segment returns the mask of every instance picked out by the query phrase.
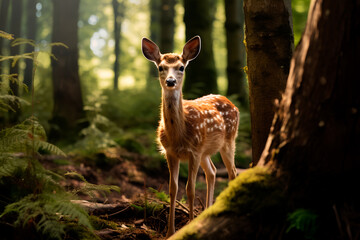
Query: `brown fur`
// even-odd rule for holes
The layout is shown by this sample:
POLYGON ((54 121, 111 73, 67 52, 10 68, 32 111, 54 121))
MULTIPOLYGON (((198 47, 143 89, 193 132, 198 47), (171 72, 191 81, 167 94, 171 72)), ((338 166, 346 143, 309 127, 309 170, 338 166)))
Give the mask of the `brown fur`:
POLYGON ((179 161, 188 161, 189 169, 188 182, 186 188, 189 204, 189 215, 191 221, 194 218, 193 211, 196 177, 200 164, 205 173, 207 184, 207 193, 206 206, 212 206, 215 181, 216 168, 209 157, 219 151, 228 171, 229 179, 234 179, 236 175, 236 171, 234 163, 235 141, 237 134, 239 119, 239 111, 227 98, 219 95, 209 95, 193 100, 183 100, 182 95, 183 74, 188 62, 195 58, 198 54, 200 50, 200 37, 195 37, 187 42, 181 55, 172 53, 168 54, 161 54, 156 44, 147 39, 143 39, 143 52, 145 57, 156 64, 159 68, 159 79, 162 89, 161 118, 158 129, 158 142, 167 160, 170 174, 169 188, 170 200, 170 211, 168 221, 168 228, 167 237, 171 236, 175 231, 175 203, 178 187, 179 161))

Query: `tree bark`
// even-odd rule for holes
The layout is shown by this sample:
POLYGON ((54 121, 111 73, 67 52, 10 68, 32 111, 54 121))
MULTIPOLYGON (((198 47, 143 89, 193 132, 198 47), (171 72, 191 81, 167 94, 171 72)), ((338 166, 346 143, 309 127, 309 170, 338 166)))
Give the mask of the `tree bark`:
POLYGON ((120 73, 120 68, 119 70, 120 64, 120 51, 121 31, 121 26, 123 18, 124 6, 123 2, 119 3, 119 1, 117 0, 112 0, 113 9, 114 15, 114 33, 115 47, 114 54, 115 52, 114 71, 114 89, 117 90, 118 88, 118 80, 120 73))
POLYGON ((83 104, 80 82, 78 60, 79 55, 78 50, 78 28, 77 26, 80 0, 53 0, 54 7, 53 20, 53 27, 52 42, 62 42, 68 46, 68 48, 57 46, 52 47, 52 53, 57 59, 52 59, 51 62, 52 69, 53 91, 54 103, 53 114, 51 122, 52 126, 51 137, 55 140, 60 137, 66 137, 77 132, 78 130, 78 121, 84 117, 83 104))
MULTIPOLYGON (((8 14, 10 0, 1 0, 0 11, 0 30, 5 31, 6 33, 6 29, 8 14)), ((3 46, 3 38, 0 38, 0 55, 3 55, 3 50, 2 52, 3 46)), ((1 68, 0 72, 1 74, 1 70, 2 70, 1 68)))
POLYGON ((299 171, 337 175, 344 175, 352 173, 360 169, 358 149, 360 145, 360 99, 358 91, 360 84, 357 78, 357 65, 360 54, 360 18, 357 14, 360 10, 360 0, 347 0, 340 3, 327 0, 316 1, 310 11, 305 31, 292 62, 285 94, 275 117, 273 127, 265 150, 259 163, 263 165, 270 162, 276 163, 276 167, 284 171, 299 171), (276 155, 272 157, 272 152, 280 147, 281 159, 276 155), (334 32, 336 28, 336 37, 329 38, 334 32), (338 20, 341 16, 342 22, 338 20))
POLYGON ((237 95, 237 98, 244 107, 248 107, 248 103, 247 82, 246 75, 244 71, 244 67, 246 66, 246 51, 244 43, 244 21, 243 0, 224 0, 225 7, 225 11, 226 19, 225 23, 226 35, 227 57, 227 69, 226 69, 228 81, 227 95, 237 95))
POLYGON ((159 46, 163 54, 164 53, 169 53, 173 52, 174 47, 174 43, 175 21, 174 23, 175 15, 175 0, 161 0, 161 4, 160 31, 160 46, 159 46))
MULTIPOLYGON (((36 5, 37 1, 35 0, 27 0, 26 11, 27 18, 26 19, 26 38, 33 40, 36 40, 37 27, 36 10, 36 5)), ((24 72, 24 82, 27 86, 30 92, 33 82, 33 60, 27 59, 25 60, 26 66, 24 72)), ((25 48, 25 52, 27 53, 32 52, 35 50, 33 46, 27 44, 25 48)))
MULTIPOLYGON (((150 0, 150 38, 153 42, 161 44, 160 43, 160 29, 161 31, 160 16, 161 0, 150 0)), ((157 79, 158 79, 158 72, 157 68, 155 68, 153 63, 152 62, 148 62, 149 68, 149 74, 147 78, 147 88, 149 88, 153 86, 153 81, 157 79)))
POLYGON ((186 28, 186 38, 187 40, 197 35, 201 37, 202 41, 201 46, 201 51, 198 57, 190 63, 186 71, 184 88, 184 92, 187 98, 192 98, 197 97, 211 93, 218 93, 217 78, 217 74, 215 64, 213 49, 213 40, 212 35, 215 4, 214 0, 200 0, 196 1, 188 0, 184 0, 184 5, 185 11, 184 16, 184 20, 186 28))
POLYGON ((277 109, 266 146, 257 167, 240 174, 218 198, 213 206, 176 234, 171 239, 235 239, 240 236, 244 239, 357 239, 360 235, 360 200, 356 191, 359 181, 360 162, 358 151, 360 144, 360 101, 357 62, 360 56, 360 37, 359 33, 360 23, 360 0, 335 1, 329 0, 318 0, 312 2, 305 32, 292 60, 285 93, 277 109), (312 223, 306 215, 297 219, 298 229, 290 229, 289 214, 300 209, 309 211, 317 218, 312 223), (220 225, 225 221, 228 225, 220 225))
MULTIPOLYGON (((11 6, 10 29, 10 33, 14 35, 14 38, 18 38, 21 37, 21 26, 23 11, 23 1, 21 0, 13 0, 11 6)), ((16 102, 12 104, 12 108, 13 108, 15 112, 10 112, 9 117, 10 122, 15 124, 18 120, 20 116, 20 109, 19 104, 20 103, 16 102)), ((18 83, 10 82, 9 84, 12 94, 16 96, 19 96, 19 87, 18 83)), ((10 74, 16 74, 18 75, 18 79, 20 78, 19 73, 19 60, 14 66, 10 61, 10 74)), ((20 53, 20 46, 18 45, 10 47, 10 55, 12 56, 19 55, 20 53)))
POLYGON ((290 60, 292 55, 293 45, 293 37, 290 0, 261 1, 257 0, 244 0, 245 23, 246 27, 245 31, 246 41, 250 107, 252 135, 252 155, 254 165, 258 162, 265 145, 275 111, 274 105, 275 99, 280 99, 286 85, 286 80, 289 72, 290 60))

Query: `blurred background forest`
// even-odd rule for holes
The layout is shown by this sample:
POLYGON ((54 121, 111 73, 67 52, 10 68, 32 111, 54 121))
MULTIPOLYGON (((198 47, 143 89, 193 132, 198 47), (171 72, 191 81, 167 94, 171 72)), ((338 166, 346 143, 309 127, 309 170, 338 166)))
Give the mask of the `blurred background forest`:
MULTIPOLYGON (((144 147, 156 151, 155 143, 150 140, 146 143, 140 141, 147 134, 151 140, 155 138, 154 132, 159 118, 160 90, 157 80, 157 71, 153 64, 149 64, 142 55, 140 47, 141 37, 148 37, 158 44, 162 52, 181 52, 184 42, 193 36, 199 34, 203 40, 202 52, 198 60, 191 64, 187 70, 188 80, 184 87, 185 98, 192 98, 211 93, 219 93, 228 96, 240 108, 241 116, 237 159, 244 158, 238 164, 245 168, 251 161, 249 152, 251 147, 250 117, 248 111, 248 95, 246 75, 246 59, 243 36, 244 23, 242 1, 229 1, 207 0, 194 2, 187 0, 88 0, 84 1, 38 0, 1 0, 0 29, 12 34, 14 38, 32 39, 34 43, 11 46, 11 40, 0 39, 0 56, 12 56, 38 51, 35 68, 30 59, 21 59, 14 64, 9 61, 1 60, 1 69, 3 86, 7 81, 4 74, 17 74, 19 82, 26 84, 25 88, 9 83, 13 94, 30 101, 33 95, 33 103, 29 105, 23 104, 19 110, 1 113, 1 126, 5 127, 21 121, 33 114, 45 128, 51 142, 82 145, 83 149, 92 150, 123 142, 130 138, 144 147), (68 49, 61 46, 50 47, 52 42, 61 42, 67 45, 68 49), (51 58, 50 53, 56 58, 51 58)), ((299 41, 306 19, 309 0, 292 0, 295 45, 299 41)))

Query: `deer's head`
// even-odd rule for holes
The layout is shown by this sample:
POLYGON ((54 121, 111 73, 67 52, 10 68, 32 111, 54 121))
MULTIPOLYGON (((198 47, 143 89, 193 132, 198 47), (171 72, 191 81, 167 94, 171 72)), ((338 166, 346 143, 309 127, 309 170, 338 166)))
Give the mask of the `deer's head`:
POLYGON ((146 38, 142 38, 142 51, 145 57, 149 60, 155 63, 159 71, 159 78, 161 86, 164 90, 181 90, 183 82, 183 78, 185 69, 189 61, 195 59, 198 55, 200 51, 201 47, 201 40, 199 36, 195 36, 186 43, 184 47, 181 55, 172 53, 162 54, 161 53, 158 46, 153 42, 146 38))

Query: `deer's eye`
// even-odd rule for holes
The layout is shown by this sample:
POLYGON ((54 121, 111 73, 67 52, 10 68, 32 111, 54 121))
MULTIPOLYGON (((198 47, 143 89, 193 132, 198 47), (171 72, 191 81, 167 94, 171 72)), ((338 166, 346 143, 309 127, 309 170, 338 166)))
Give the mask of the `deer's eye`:
POLYGON ((160 72, 163 71, 163 67, 162 66, 158 66, 160 67, 158 68, 160 72))
POLYGON ((184 70, 184 66, 181 66, 179 69, 179 71, 183 72, 184 70))

